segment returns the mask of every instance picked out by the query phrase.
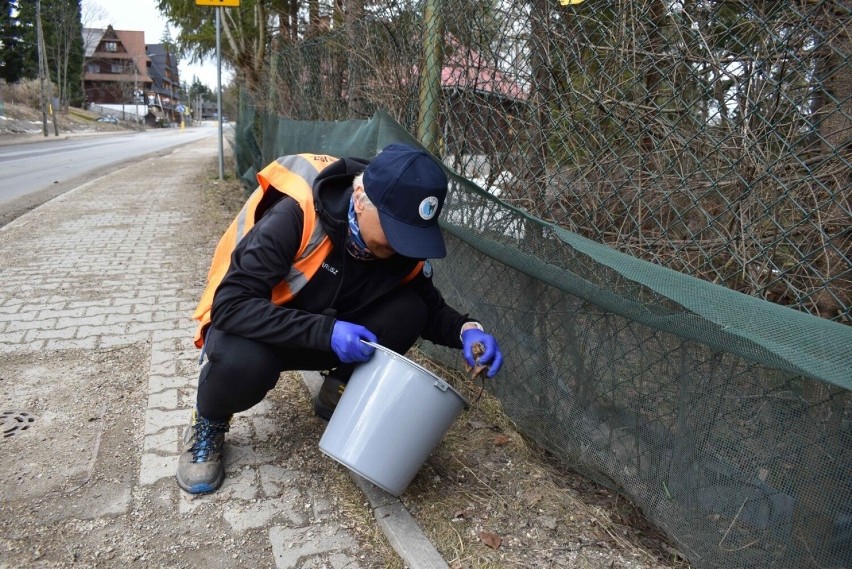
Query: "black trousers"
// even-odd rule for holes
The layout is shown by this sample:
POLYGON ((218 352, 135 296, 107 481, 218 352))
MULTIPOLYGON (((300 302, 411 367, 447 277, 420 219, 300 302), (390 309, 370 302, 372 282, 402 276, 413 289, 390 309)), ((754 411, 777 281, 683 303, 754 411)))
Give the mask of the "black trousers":
MULTIPOLYGON (((244 411, 259 403, 276 384, 282 371, 295 370, 333 370, 332 375, 345 383, 355 368, 355 364, 342 364, 331 349, 325 350, 293 349, 268 344, 244 337, 227 333, 210 326, 205 336, 205 350, 207 360, 200 373, 198 386, 197 409, 201 416, 213 420, 224 419, 237 412, 244 411)), ((406 288, 398 288, 355 313, 347 314, 343 319, 365 326, 376 335, 380 344, 402 354, 410 349, 424 328, 428 317, 426 304, 418 294, 406 288)))

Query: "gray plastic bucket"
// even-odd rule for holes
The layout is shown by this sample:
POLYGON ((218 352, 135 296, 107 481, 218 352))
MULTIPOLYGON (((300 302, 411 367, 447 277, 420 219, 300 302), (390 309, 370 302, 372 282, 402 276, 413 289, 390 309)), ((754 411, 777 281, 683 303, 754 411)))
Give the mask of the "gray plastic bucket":
POLYGON ((464 397, 440 378, 412 361, 382 346, 370 343, 376 349, 371 359, 357 366, 348 383, 319 443, 321 451, 371 482, 395 496, 401 495, 462 410, 469 406, 464 397))

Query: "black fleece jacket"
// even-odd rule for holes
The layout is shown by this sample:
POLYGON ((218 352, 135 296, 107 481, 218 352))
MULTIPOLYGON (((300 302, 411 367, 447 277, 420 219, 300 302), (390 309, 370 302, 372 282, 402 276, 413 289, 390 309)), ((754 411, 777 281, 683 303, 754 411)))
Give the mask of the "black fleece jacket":
POLYGON ((271 302, 272 290, 289 271, 301 242, 304 214, 296 201, 270 188, 258 208, 258 221, 233 251, 229 270, 215 293, 212 309, 212 324, 219 330, 279 346, 323 350, 330 350, 331 334, 335 319, 345 320, 347 316, 398 286, 411 287, 423 298, 428 308, 428 322, 420 336, 438 344, 460 349, 459 333, 463 323, 472 319, 448 306, 428 275, 421 273, 404 285, 402 281, 415 267, 419 260, 394 255, 388 259, 364 261, 355 259, 344 250, 348 224, 347 216, 353 177, 363 170, 369 162, 354 158, 344 158, 333 163, 321 172, 313 186, 314 202, 320 221, 333 242, 333 249, 315 275, 293 299, 281 307, 271 302))

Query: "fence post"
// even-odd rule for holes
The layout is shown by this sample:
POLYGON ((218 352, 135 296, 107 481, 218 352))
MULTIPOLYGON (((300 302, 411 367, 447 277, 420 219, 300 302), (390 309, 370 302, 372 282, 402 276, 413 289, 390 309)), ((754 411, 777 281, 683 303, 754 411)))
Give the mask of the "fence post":
POLYGON ((438 154, 439 128, 442 58, 443 28, 443 16, 439 0, 426 0, 424 12, 424 21, 425 31, 423 57, 424 64, 420 74, 418 133, 420 142, 433 154, 438 154))

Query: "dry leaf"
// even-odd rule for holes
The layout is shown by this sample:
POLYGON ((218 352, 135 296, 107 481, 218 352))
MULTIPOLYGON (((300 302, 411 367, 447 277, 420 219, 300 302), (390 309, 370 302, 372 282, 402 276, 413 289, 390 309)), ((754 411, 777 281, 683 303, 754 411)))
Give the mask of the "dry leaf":
POLYGON ((475 360, 481 357, 485 352, 485 348, 483 344, 478 342, 472 346, 471 350, 475 360))
POLYGON ((510 442, 510 438, 505 435, 501 434, 500 434, 496 436, 495 437, 493 441, 493 442, 495 446, 503 446, 509 443, 510 442))
MULTIPOLYGON (((472 367, 465 362, 464 366, 466 371, 470 374, 471 380, 475 380, 478 377, 486 372, 490 367, 486 365, 476 365, 472 367)), ((475 362, 484 354, 485 350, 484 345, 478 342, 473 345, 471 349, 475 362)))
POLYGON ((480 532, 479 537, 482 543, 491 548, 496 550, 501 546, 502 540, 499 535, 489 532, 480 532))

